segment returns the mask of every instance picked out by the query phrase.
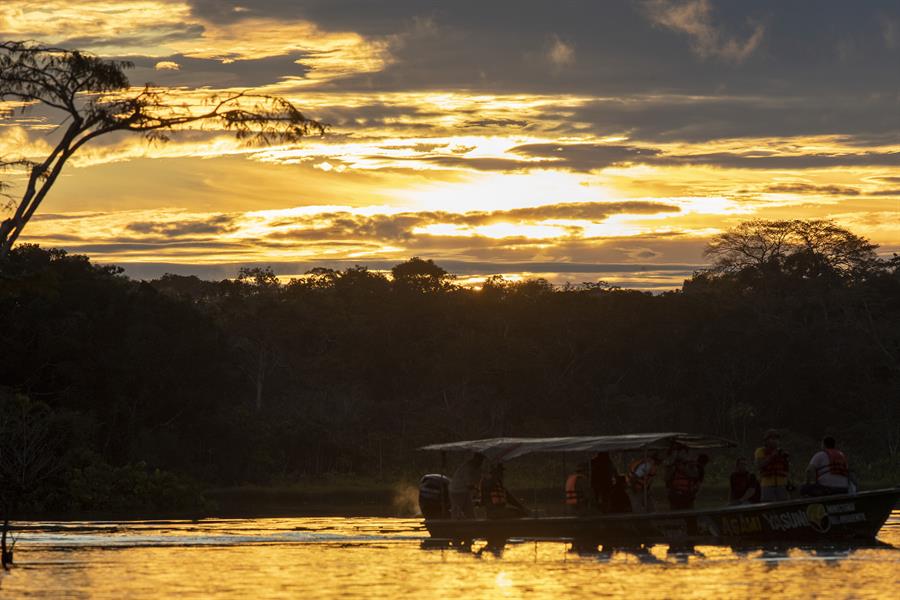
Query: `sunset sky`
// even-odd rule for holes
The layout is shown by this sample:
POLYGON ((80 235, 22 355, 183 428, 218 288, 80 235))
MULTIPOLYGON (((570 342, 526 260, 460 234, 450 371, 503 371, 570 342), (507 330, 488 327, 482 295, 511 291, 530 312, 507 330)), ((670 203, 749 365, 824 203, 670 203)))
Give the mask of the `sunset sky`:
MULTIPOLYGON (((220 131, 185 132, 164 143, 149 144, 137 135, 102 138, 74 158, 22 240, 88 254, 96 261, 123 264, 136 277, 154 277, 168 271, 214 278, 233 276, 240 265, 272 265, 282 276, 297 275, 314 266, 368 265, 379 270, 415 255, 433 259, 468 282, 493 273, 579 282, 601 279, 631 288, 674 288, 704 262, 703 246, 716 232, 749 218, 830 218, 879 244, 884 254, 900 251, 900 4, 895 1, 537 0, 105 0, 4 0, 0 5, 0 40, 31 39, 135 62, 130 81, 178 87, 180 93, 249 89, 288 97, 310 117, 332 124, 329 133, 294 146, 247 147, 220 131)), ((37 110, 0 121, 0 156, 41 156, 53 141, 58 114, 37 110)))

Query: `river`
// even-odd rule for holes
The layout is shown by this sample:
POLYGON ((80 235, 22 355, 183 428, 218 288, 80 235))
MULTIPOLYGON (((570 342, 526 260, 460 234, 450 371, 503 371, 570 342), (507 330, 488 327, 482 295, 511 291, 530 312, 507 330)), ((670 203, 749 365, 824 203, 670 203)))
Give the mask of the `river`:
MULTIPOLYGON (((900 597, 900 550, 894 548, 757 550, 739 553, 725 547, 698 547, 696 553, 669 555, 662 545, 643 555, 625 552, 580 555, 570 552, 566 544, 549 542, 509 544, 500 556, 485 552, 422 548, 427 535, 417 518, 319 518, 212 519, 197 521, 49 522, 27 523, 16 547, 16 564, 8 573, 0 573, 0 597, 5 598, 250 598, 560 598, 595 595, 635 598, 751 598, 768 597, 879 598, 900 597)), ((900 548, 900 511, 895 511, 878 538, 900 548)))

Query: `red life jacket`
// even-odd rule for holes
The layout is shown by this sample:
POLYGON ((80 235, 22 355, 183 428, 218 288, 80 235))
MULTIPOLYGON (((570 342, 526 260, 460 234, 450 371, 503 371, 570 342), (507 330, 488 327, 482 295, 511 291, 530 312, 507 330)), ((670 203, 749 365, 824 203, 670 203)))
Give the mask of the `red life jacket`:
MULTIPOLYGON (((789 474, 789 467, 787 458, 782 454, 777 454, 766 466, 760 469, 760 475, 764 477, 777 477, 786 478, 789 474)), ((768 458, 777 452, 777 449, 764 448, 764 456, 768 458)))
POLYGON ((652 459, 646 457, 634 459, 629 465, 627 477, 629 486, 636 492, 642 492, 650 483, 656 472, 656 464, 652 459), (637 473, 638 468, 646 462, 650 465, 644 476, 639 476, 637 473))
POLYGON ((829 474, 846 477, 849 477, 849 471, 848 462, 845 455, 839 450, 830 448, 824 450, 829 459, 829 463, 816 469, 816 476, 817 482, 824 474, 829 474))
POLYGON ((585 500, 583 490, 579 485, 579 479, 584 479, 583 475, 579 473, 576 473, 569 476, 566 481, 565 490, 566 496, 565 503, 568 505, 578 505, 583 504, 585 500))

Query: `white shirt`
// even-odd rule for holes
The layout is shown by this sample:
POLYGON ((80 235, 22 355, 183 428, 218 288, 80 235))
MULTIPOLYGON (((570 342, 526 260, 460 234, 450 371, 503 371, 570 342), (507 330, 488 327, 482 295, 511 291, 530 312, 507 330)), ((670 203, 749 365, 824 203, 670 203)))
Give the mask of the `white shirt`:
POLYGON ((840 488, 847 488, 849 484, 848 478, 844 476, 831 473, 829 467, 831 461, 825 451, 818 451, 812 458, 809 464, 809 468, 813 469, 818 474, 817 483, 826 486, 840 488))

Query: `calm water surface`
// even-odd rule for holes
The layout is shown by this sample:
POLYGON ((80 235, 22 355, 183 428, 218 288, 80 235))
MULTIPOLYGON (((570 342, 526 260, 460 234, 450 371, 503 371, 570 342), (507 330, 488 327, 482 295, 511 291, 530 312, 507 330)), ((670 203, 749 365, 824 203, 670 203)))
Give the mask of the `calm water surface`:
MULTIPOLYGON (((753 597, 900 598, 900 550, 891 548, 833 549, 735 552, 728 548, 699 547, 694 554, 669 555, 663 545, 643 555, 623 552, 580 555, 569 552, 566 544, 545 542, 509 544, 502 555, 421 548, 426 535, 419 520, 372 518, 294 518, 237 520, 31 523, 29 531, 22 533, 17 548, 17 567, 0 576, 0 598, 291 598, 312 597, 369 598, 557 598, 597 595, 637 598, 748 598, 753 597)), ((895 511, 879 538, 900 549, 900 511, 895 511)))

